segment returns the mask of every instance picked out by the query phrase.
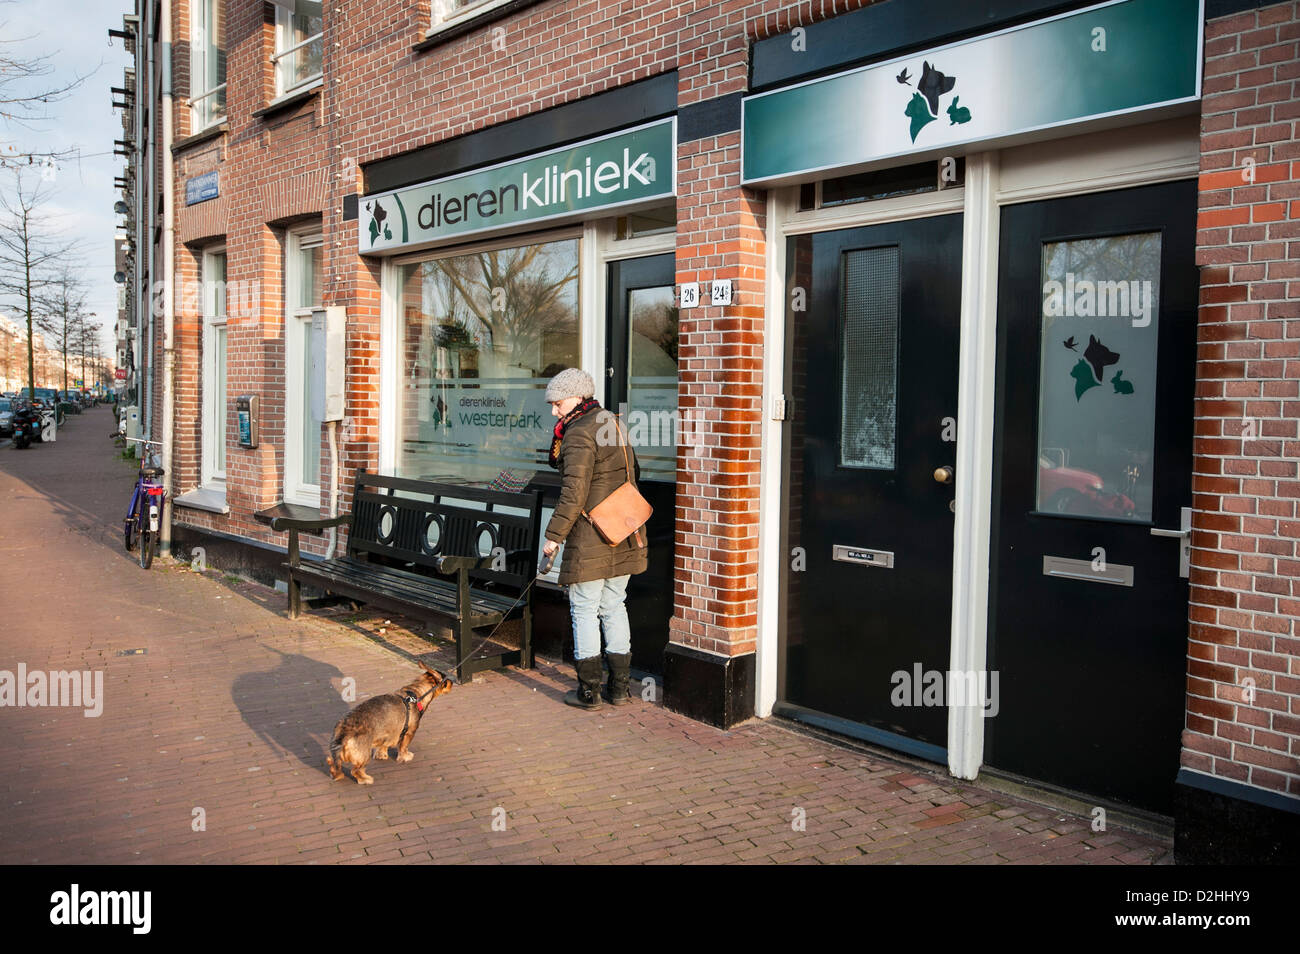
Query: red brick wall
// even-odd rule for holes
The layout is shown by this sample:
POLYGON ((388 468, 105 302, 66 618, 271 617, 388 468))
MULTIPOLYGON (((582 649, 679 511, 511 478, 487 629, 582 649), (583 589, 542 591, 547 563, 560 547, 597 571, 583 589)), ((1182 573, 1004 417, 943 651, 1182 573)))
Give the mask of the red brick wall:
POLYGON ((1300 209, 1300 57, 1300 19, 1295 4, 1288 2, 1208 22, 1206 30, 1198 252, 1202 284, 1199 336, 1193 538, 1187 712, 1182 763, 1186 767, 1295 796, 1300 794, 1300 637, 1295 628, 1300 611, 1300 515, 1296 514, 1300 491, 1300 209))
MULTIPOLYGON (((751 40, 865 5, 868 0, 829 3, 729 2, 694 5, 661 0, 594 1, 539 4, 430 50, 415 51, 430 17, 428 1, 376 4, 345 0, 327 10, 324 89, 304 105, 260 118, 251 114, 273 98, 273 9, 259 0, 228 0, 228 134, 178 155, 176 189, 200 166, 185 159, 214 147, 220 154, 221 200, 178 210, 178 234, 227 241, 230 281, 262 281, 262 314, 230 322, 229 394, 258 393, 262 398, 262 448, 239 450, 230 422, 227 451, 229 516, 181 510, 186 523, 279 543, 249 512, 277 501, 283 492, 283 319, 279 230, 292 216, 323 215, 325 231, 325 303, 348 306, 347 418, 340 432, 342 509, 356 469, 378 467, 379 263, 356 255, 356 224, 341 222, 342 196, 359 191, 360 165, 677 68, 681 106, 744 89, 751 40), (303 182, 300 200, 284 200, 283 183, 303 182)), ((728 309, 700 308, 682 315, 680 407, 703 419, 704 458, 679 456, 677 568, 678 614, 672 622, 673 639, 720 653, 750 652, 756 641, 757 527, 764 235, 763 195, 739 188, 739 136, 735 133, 679 146, 678 281, 731 278, 737 303, 728 309)), ((176 474, 183 492, 198 482, 201 325, 189 315, 178 321, 176 474)), ((174 4, 178 81, 188 76, 188 3, 174 4)), ((187 103, 177 107, 177 136, 190 133, 187 103)))

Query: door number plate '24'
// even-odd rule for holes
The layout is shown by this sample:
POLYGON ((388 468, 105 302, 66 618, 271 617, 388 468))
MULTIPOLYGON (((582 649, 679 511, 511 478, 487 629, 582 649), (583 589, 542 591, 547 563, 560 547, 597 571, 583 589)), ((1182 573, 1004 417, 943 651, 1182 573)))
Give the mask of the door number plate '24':
POLYGON ((848 562, 886 568, 894 568, 894 553, 891 551, 875 550, 845 545, 833 545, 833 561, 848 562))

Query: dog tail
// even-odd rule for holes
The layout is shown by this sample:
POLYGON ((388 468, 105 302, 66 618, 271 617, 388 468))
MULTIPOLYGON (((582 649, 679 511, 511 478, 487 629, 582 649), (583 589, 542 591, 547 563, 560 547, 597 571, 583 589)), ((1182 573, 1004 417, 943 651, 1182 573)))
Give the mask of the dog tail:
POLYGON ((343 735, 340 725, 337 729, 330 744, 327 762, 331 776, 337 779, 342 772, 341 750, 343 743, 343 735))

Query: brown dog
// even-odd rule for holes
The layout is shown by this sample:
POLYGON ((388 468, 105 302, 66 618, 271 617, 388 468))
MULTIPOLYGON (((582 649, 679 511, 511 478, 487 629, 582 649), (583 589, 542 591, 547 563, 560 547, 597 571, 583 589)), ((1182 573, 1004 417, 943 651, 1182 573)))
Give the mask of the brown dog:
POLYGON ((327 762, 333 780, 344 778, 343 765, 352 765, 352 776, 358 784, 372 784, 374 779, 364 771, 373 749, 375 758, 386 761, 390 745, 398 745, 397 761, 408 762, 414 757, 408 749, 428 704, 435 698, 450 690, 454 684, 449 677, 420 663, 425 671, 417 680, 394 693, 383 694, 367 700, 357 706, 336 725, 327 762))

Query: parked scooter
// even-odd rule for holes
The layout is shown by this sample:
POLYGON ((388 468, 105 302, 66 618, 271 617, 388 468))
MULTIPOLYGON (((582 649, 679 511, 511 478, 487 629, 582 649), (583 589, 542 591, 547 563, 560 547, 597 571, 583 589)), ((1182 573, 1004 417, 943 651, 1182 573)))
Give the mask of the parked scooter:
POLYGON ((43 424, 40 413, 28 405, 24 405, 13 413, 13 441, 16 449, 26 449, 32 442, 41 440, 41 433, 43 424))

